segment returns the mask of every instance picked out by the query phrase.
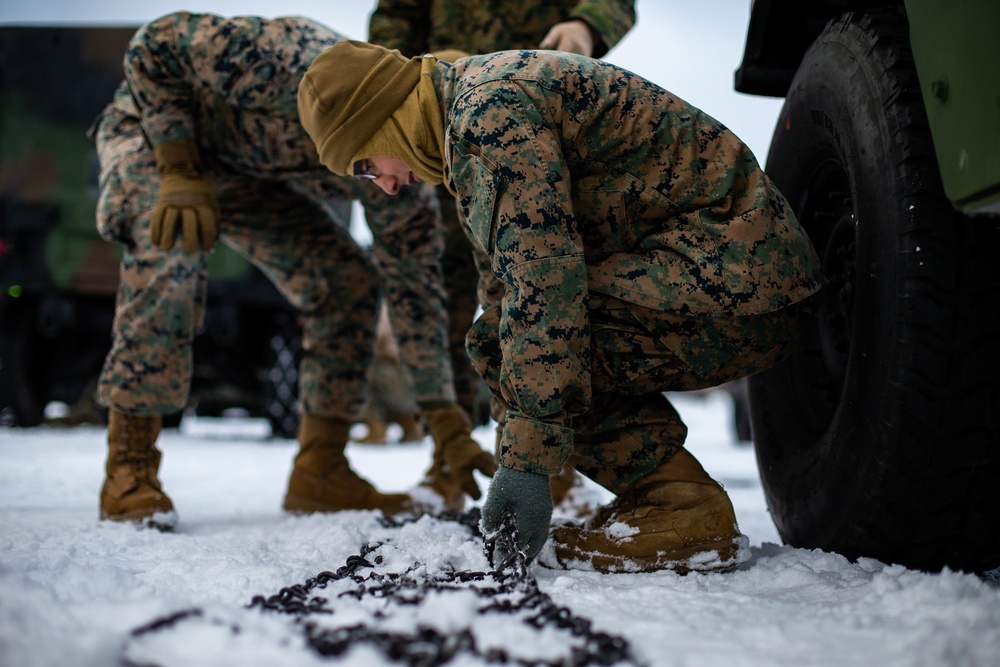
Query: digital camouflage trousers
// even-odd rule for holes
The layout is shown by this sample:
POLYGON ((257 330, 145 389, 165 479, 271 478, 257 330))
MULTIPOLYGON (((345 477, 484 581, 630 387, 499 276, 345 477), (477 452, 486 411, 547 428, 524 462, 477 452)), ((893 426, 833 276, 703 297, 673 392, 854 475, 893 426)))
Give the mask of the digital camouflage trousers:
MULTIPOLYGON (((299 370, 299 401, 302 412, 354 420, 361 415, 368 397, 380 289, 378 271, 367 251, 352 238, 344 220, 338 220, 329 202, 311 194, 309 177, 265 179, 239 174, 214 173, 212 183, 220 208, 220 240, 259 267, 301 316, 303 352, 299 370)), ((193 341, 205 317, 209 255, 200 251, 187 255, 177 242, 168 252, 151 245, 150 216, 156 198, 158 178, 153 155, 135 119, 116 119, 110 114, 101 124, 96 137, 102 165, 101 189, 97 215, 101 236, 124 244, 111 347, 99 380, 99 402, 134 415, 168 414, 185 408, 189 395, 193 371, 193 341)))
MULTIPOLYGON (((809 300, 763 315, 717 318, 690 317, 650 309, 612 297, 590 292, 591 342, 591 399, 589 409, 572 419, 573 451, 566 462, 616 495, 631 487, 665 461, 685 442, 688 429, 664 393, 708 388, 767 369, 781 359, 789 349, 809 312, 809 300)), ((489 308, 478 318, 467 337, 467 348, 474 365, 497 399, 505 396, 499 333, 499 307, 489 308)), ((506 446, 501 441, 499 455, 502 461, 506 446)))

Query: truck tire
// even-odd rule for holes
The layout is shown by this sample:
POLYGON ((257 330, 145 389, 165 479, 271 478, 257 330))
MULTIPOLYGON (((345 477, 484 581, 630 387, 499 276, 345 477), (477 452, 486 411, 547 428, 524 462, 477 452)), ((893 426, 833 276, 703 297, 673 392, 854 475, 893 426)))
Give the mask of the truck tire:
POLYGON ((768 506, 783 540, 792 546, 836 551, 850 558, 868 557, 925 570, 983 571, 1000 566, 1000 388, 996 378, 1000 360, 1000 275, 993 260, 1000 240, 997 218, 961 216, 944 196, 908 41, 908 27, 902 10, 846 15, 832 22, 808 50, 785 99, 765 169, 787 198, 812 239, 823 262, 826 282, 817 302, 817 316, 790 357, 750 382, 754 445, 768 506))

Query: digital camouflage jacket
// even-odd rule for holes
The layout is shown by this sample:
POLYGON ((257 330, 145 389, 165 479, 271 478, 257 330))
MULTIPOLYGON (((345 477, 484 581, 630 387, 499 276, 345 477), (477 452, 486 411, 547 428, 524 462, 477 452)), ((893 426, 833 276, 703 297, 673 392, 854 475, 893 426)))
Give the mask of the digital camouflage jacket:
POLYGON ((375 241, 374 254, 382 269, 390 311, 403 358, 413 374, 418 400, 426 404, 454 401, 453 381, 446 343, 447 319, 440 266, 443 238, 438 209, 430 188, 409 188, 392 198, 371 184, 331 174, 318 160, 317 151, 297 117, 298 83, 315 56, 344 38, 324 25, 299 17, 272 19, 177 12, 153 21, 139 30, 131 42, 125 58, 126 80, 112 104, 118 111, 138 117, 150 145, 185 139, 197 142, 205 169, 287 181, 292 188, 321 200, 361 200, 375 241))
POLYGON ((622 39, 635 23, 634 1, 620 0, 549 0, 543 1, 479 0, 380 0, 370 19, 368 41, 413 56, 445 49, 457 49, 472 54, 486 53, 508 49, 535 48, 553 25, 569 19, 583 19, 601 36, 601 43, 595 44, 595 57, 601 57, 622 39))
POLYGON ((452 180, 474 245, 488 257, 490 271, 501 283, 499 335, 503 364, 501 381, 512 404, 505 424, 505 441, 536 443, 559 441, 577 416, 589 410, 591 395, 589 295, 599 293, 659 311, 690 317, 728 317, 769 313, 804 299, 819 289, 820 264, 811 244, 782 196, 761 170, 750 150, 720 123, 651 82, 615 66, 579 56, 542 51, 512 51, 461 59, 453 67, 440 62, 434 72, 446 130, 446 177, 452 180))

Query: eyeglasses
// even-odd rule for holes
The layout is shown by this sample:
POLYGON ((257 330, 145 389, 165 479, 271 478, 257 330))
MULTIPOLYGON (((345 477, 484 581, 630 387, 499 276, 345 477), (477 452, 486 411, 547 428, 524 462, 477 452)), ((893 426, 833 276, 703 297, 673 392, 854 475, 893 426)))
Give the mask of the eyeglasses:
POLYGON ((373 180, 377 178, 379 174, 372 173, 368 160, 357 160, 353 166, 353 175, 355 178, 373 180))

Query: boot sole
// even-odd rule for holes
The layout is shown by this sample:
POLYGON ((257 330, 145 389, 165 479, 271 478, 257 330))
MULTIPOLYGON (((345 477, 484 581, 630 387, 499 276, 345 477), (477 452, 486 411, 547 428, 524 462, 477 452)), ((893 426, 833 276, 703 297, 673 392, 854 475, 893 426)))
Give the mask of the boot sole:
POLYGON ((566 569, 581 569, 580 564, 588 565, 594 570, 605 574, 618 573, 651 572, 669 570, 679 573, 700 572, 728 572, 737 568, 742 561, 739 557, 742 536, 736 538, 712 542, 675 550, 668 553, 659 552, 649 556, 627 557, 618 557, 598 552, 573 552, 559 544, 555 544, 555 554, 559 565, 566 569))
POLYGON ((101 507, 99 514, 100 520, 121 523, 131 523, 143 528, 149 528, 164 532, 172 532, 176 525, 178 518, 174 510, 165 511, 159 510, 151 514, 145 511, 136 511, 120 514, 110 514, 101 507))

